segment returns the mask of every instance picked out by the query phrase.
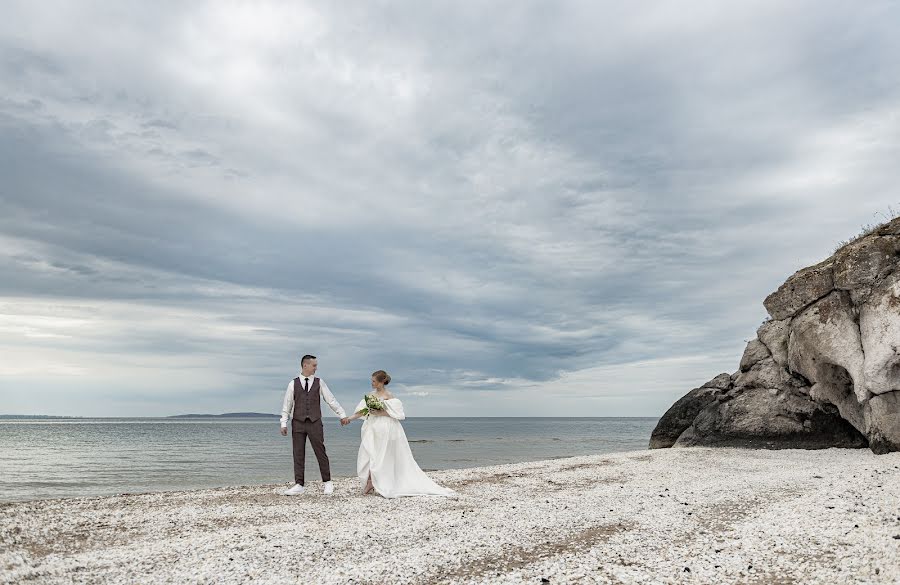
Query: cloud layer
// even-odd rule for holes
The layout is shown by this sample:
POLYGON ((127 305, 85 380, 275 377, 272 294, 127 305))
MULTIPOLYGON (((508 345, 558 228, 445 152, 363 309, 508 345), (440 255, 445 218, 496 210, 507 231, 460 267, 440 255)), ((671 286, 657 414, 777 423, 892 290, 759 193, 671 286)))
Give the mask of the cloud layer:
POLYGON ((760 300, 795 270, 829 255, 836 244, 899 206, 900 44, 890 26, 900 15, 896 3, 776 2, 537 3, 515 1, 476 6, 412 2, 333 7, 283 3, 133 4, 13 3, 0 27, 0 396, 1 412, 95 415, 162 415, 188 411, 273 410, 300 354, 311 352, 345 406, 366 389, 371 370, 388 369, 416 415, 659 415, 676 397, 720 372, 734 370, 744 343, 765 315, 760 300))

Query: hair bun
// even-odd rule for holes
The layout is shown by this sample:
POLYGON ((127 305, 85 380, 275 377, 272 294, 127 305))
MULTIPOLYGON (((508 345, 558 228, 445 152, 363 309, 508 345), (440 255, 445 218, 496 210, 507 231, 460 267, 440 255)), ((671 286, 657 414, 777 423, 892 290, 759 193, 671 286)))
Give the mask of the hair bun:
POLYGON ((391 379, 390 375, 384 370, 380 370, 373 372, 372 377, 379 382, 387 386, 390 383, 391 379))

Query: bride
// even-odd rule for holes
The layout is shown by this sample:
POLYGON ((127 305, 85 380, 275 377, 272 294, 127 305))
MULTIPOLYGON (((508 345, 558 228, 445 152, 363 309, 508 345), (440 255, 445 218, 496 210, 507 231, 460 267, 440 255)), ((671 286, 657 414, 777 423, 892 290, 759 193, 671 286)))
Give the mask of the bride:
POLYGON ((366 400, 361 400, 348 422, 360 418, 365 418, 361 431, 361 442, 358 455, 357 470, 360 480, 365 482, 364 495, 374 491, 386 498, 421 495, 456 496, 456 491, 438 485, 423 472, 414 459, 401 423, 405 416, 402 403, 385 389, 391 378, 384 370, 372 373, 371 385, 375 391, 369 395, 383 402, 384 410, 370 409, 366 415, 366 400))

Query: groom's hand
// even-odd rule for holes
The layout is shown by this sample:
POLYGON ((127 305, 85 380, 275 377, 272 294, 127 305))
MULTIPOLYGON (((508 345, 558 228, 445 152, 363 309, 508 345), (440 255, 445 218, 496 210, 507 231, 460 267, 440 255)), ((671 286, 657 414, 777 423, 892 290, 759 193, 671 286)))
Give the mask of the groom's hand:
POLYGON ((340 422, 342 426, 345 426, 351 422, 349 418, 347 417, 345 417, 341 419, 340 422))
POLYGON ((282 436, 287 436, 288 432, 287 431, 287 427, 281 427, 280 432, 282 436))

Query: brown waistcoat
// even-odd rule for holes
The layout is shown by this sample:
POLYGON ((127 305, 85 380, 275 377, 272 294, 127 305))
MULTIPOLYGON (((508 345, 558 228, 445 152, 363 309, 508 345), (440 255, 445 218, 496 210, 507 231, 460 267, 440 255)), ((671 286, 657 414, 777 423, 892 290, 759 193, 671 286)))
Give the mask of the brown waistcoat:
POLYGON ((318 377, 311 378, 309 391, 304 390, 303 386, 304 380, 302 377, 294 378, 294 402, 293 419, 300 421, 308 420, 313 421, 321 420, 320 385, 318 377))

